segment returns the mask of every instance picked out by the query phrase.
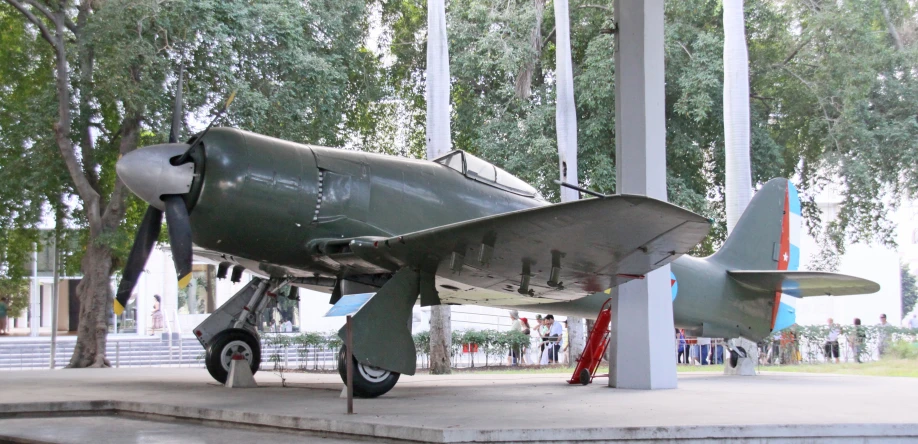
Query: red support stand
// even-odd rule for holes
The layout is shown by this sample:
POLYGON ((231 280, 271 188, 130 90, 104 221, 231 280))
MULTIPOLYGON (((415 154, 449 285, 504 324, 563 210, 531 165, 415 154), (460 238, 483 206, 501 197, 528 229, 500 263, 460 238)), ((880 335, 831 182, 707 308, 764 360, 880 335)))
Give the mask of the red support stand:
POLYGON ((586 385, 592 382, 592 379, 597 376, 596 371, 606 353, 610 340, 611 304, 611 297, 603 304, 594 324, 594 328, 589 334, 583 353, 579 359, 571 379, 567 381, 570 384, 578 384, 586 385))

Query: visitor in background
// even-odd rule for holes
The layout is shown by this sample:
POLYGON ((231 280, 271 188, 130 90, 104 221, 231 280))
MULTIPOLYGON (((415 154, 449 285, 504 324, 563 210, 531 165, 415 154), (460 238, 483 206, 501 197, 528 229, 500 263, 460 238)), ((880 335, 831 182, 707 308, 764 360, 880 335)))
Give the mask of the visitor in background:
POLYGON ((158 295, 154 295, 153 310, 151 314, 151 336, 153 336, 158 332, 162 332, 164 325, 164 319, 163 314, 161 308, 161 297, 158 295))
POLYGON ((711 339, 704 337, 698 337, 697 342, 699 346, 699 349, 701 365, 709 365, 709 358, 711 339))
MULTIPOLYGON (((528 355, 530 352, 530 341, 524 343, 521 351, 520 352, 520 365, 528 365, 532 363, 530 358, 528 355)), ((531 330, 528 319, 524 317, 520 317, 521 330, 522 334, 530 338, 531 340, 531 330)))
MULTIPOLYGON (((510 330, 522 332, 522 325, 517 310, 509 310, 509 315, 511 322, 510 330)), ((513 366, 518 365, 520 358, 520 350, 516 348, 512 346, 508 354, 508 364, 513 365, 513 366)))
POLYGON ((283 324, 283 331, 287 333, 292 333, 293 331, 293 325, 291 319, 288 318, 283 324))
POLYGON ((677 364, 683 364, 681 363, 689 364, 688 350, 688 346, 685 334, 684 329, 676 329, 676 337, 678 345, 677 352, 677 364))
POLYGON ((560 341, 563 334, 563 328, 561 324, 554 321, 554 317, 551 313, 545 316, 545 320, 548 324, 548 333, 545 338, 549 364, 558 363, 558 356, 560 348, 560 341))
POLYGON ((891 340, 893 325, 887 322, 886 314, 880 314, 880 322, 877 329, 878 337, 878 353, 881 358, 887 353, 891 340))
POLYGON ((907 324, 909 328, 914 329, 918 329, 918 314, 914 313, 913 313, 907 324))
POLYGON ((827 362, 832 362, 832 358, 834 357, 835 363, 839 363, 839 347, 838 338, 840 334, 839 328, 832 318, 828 318, 827 322, 829 329, 824 348, 825 355, 827 362))
POLYGON ((8 335, 8 320, 9 298, 0 298, 0 335, 8 335))
POLYGON ((861 355, 864 351, 864 347, 866 343, 866 332, 859 318, 854 318, 853 322, 854 326, 854 330, 848 339, 852 349, 854 357, 856 363, 862 363, 861 355))

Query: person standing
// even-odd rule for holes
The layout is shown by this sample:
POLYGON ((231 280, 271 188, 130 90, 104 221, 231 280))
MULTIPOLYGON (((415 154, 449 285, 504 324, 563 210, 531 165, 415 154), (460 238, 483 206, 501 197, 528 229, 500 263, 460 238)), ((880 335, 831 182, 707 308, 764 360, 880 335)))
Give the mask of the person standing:
POLYGON ((864 349, 866 342, 866 333, 859 318, 854 318, 853 322, 854 326, 854 330, 848 338, 853 352, 854 358, 856 363, 862 363, 861 354, 865 351, 864 349))
POLYGON ((699 344, 701 365, 709 365, 709 358, 711 339, 706 337, 698 337, 697 342, 698 346, 699 344))
POLYGON ((8 326, 8 318, 9 302, 8 298, 0 298, 0 335, 9 335, 8 326))
MULTIPOLYGON (((522 324, 518 314, 518 310, 509 310, 509 315, 511 322, 510 330, 515 331, 522 332, 522 324)), ((514 347, 511 347, 508 356, 508 364, 515 366, 519 364, 520 356, 520 350, 514 347)))
POLYGON ((558 356, 560 348, 560 341, 563 334, 563 328, 561 324, 554 321, 554 316, 551 314, 547 314, 544 320, 548 322, 549 331, 546 339, 546 347, 548 350, 548 358, 549 364, 558 363, 558 356))
POLYGON ((683 364, 681 363, 689 364, 689 359, 687 350, 688 344, 685 335, 684 329, 679 329, 675 332, 677 333, 676 338, 677 336, 678 345, 677 364, 683 364))
POLYGON ((531 330, 528 319, 524 317, 520 317, 521 330, 522 334, 526 336, 528 340, 522 344, 522 348, 520 351, 520 365, 527 365, 531 364, 531 360, 528 355, 529 355, 531 342, 531 330))
POLYGON ((829 329, 824 348, 825 355, 827 362, 830 362, 834 356, 835 363, 839 363, 839 347, 838 338, 840 334, 839 328, 832 318, 828 318, 827 322, 829 329))
POLYGON ((911 318, 909 319, 907 324, 910 329, 918 329, 918 314, 914 313, 913 313, 911 318))
POLYGON ((878 354, 881 359, 888 351, 891 340, 893 325, 887 322, 886 313, 880 315, 880 323, 877 328, 878 338, 878 354))
POLYGON ((163 314, 161 308, 161 297, 158 295, 154 295, 154 299, 153 310, 151 314, 151 336, 156 334, 157 331, 162 332, 164 325, 164 319, 163 314))

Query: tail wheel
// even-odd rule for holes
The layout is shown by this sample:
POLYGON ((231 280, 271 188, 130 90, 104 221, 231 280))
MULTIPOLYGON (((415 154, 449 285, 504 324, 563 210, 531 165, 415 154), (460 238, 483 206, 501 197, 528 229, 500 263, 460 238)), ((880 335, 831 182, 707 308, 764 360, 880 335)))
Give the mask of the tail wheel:
MULTIPOLYGON (((354 359, 353 366, 355 370, 353 379, 354 395, 361 398, 374 398, 382 395, 386 393, 394 387, 400 377, 400 373, 395 372, 359 363, 355 357, 354 359)), ((342 346, 339 352, 338 365, 338 370, 343 382, 346 384, 347 380, 346 355, 346 347, 342 346)))
POLYGON ((253 374, 257 372, 260 366, 261 360, 260 344, 257 338, 249 331, 242 329, 228 329, 216 335, 211 342, 206 351, 205 362, 208 371, 214 379, 221 383, 225 383, 230 369, 233 355, 240 352, 248 363, 253 374))
POLYGON ((587 385, 592 382, 591 381, 591 377, 589 369, 582 369, 579 375, 579 379, 581 384, 583 385, 587 385))

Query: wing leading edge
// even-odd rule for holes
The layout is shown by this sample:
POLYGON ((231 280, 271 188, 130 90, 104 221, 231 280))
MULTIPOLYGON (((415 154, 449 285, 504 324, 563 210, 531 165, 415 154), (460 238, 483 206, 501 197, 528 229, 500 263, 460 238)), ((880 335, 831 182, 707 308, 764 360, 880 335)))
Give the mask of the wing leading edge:
POLYGON ((827 272, 801 271, 758 271, 737 270, 728 271, 728 275, 741 285, 753 290, 764 291, 778 291, 796 297, 824 296, 829 295, 840 296, 877 293, 880 289, 880 285, 875 282, 869 280, 847 275, 827 272))

